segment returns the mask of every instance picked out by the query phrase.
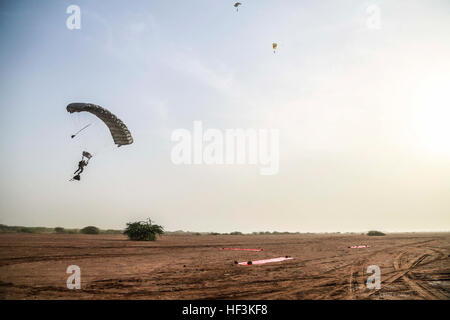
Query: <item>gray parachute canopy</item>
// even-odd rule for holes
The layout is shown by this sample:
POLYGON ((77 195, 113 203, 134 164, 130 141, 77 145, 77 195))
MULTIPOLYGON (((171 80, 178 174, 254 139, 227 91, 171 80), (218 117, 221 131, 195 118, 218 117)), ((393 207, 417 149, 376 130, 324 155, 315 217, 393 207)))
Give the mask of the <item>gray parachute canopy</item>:
POLYGON ((93 114, 103 121, 109 129, 115 144, 119 146, 126 145, 133 143, 133 139, 130 132, 127 127, 122 121, 109 111, 106 109, 94 104, 84 103, 71 103, 66 108, 69 113, 80 112, 88 112, 93 114))

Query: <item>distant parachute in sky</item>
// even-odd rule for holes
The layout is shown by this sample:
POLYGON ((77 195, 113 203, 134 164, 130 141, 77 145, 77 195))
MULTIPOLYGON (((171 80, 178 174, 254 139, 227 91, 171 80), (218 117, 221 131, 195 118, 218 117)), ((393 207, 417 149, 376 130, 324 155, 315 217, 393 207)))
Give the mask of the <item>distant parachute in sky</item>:
MULTIPOLYGON (((115 144, 119 147, 123 145, 128 145, 133 143, 133 138, 130 132, 125 124, 118 118, 108 110, 100 106, 94 104, 86 103, 71 103, 66 108, 69 113, 80 112, 88 112, 96 116, 105 123, 105 125, 109 128, 110 132, 115 144)), ((77 132, 72 138, 78 134, 77 132)), ((82 130, 89 126, 89 125, 82 129, 82 130)))
POLYGON ((277 43, 274 43, 272 44, 274 52, 274 54, 277 48, 277 43))
POLYGON ((236 9, 236 11, 238 11, 238 7, 243 4, 239 3, 241 2, 236 2, 234 5, 234 6, 236 9))

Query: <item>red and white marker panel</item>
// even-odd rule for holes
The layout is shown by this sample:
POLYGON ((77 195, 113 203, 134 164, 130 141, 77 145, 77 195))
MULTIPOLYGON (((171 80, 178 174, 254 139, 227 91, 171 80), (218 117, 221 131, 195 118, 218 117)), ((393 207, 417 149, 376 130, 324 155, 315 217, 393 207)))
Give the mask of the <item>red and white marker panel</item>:
POLYGON ((242 248, 222 248, 222 250, 228 250, 243 251, 254 251, 258 252, 259 251, 263 251, 263 249, 258 249, 242 248))
POLYGON ((251 264, 250 264, 247 262, 239 262, 238 264, 240 265, 256 265, 269 263, 278 262, 289 260, 291 260, 294 258, 290 257, 279 257, 277 258, 267 259, 252 261, 251 260, 251 264))

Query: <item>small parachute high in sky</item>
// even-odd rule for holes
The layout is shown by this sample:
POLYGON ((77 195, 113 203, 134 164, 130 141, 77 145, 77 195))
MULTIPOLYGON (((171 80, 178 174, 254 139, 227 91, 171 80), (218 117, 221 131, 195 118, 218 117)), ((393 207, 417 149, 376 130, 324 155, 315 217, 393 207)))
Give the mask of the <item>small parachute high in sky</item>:
MULTIPOLYGON (((128 145, 133 143, 133 138, 130 132, 125 124, 118 118, 108 110, 100 106, 94 104, 84 103, 71 103, 66 108, 69 113, 80 112, 88 112, 94 115, 104 122, 110 131, 110 132, 115 144, 119 147, 123 145, 128 145)), ((79 132, 83 130, 89 126, 89 125, 82 128, 79 132)), ((76 136, 78 132, 72 136, 72 138, 76 136)))
POLYGON ((238 7, 243 4, 239 3, 241 2, 236 2, 234 5, 234 6, 236 9, 236 11, 238 11, 238 7))
POLYGON ((277 43, 273 43, 272 46, 275 54, 277 47, 277 43))

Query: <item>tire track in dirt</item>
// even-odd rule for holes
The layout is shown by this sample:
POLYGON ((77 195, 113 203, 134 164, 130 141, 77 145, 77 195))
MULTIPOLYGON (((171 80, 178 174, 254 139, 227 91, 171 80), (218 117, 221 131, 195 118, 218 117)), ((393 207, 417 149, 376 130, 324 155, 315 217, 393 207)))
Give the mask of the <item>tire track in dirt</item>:
POLYGON ((417 292, 423 297, 428 300, 444 300, 448 299, 448 297, 440 293, 440 292, 426 284, 425 282, 420 282, 416 279, 410 274, 408 272, 403 278, 408 285, 415 291, 417 292))
MULTIPOLYGON (((315 283, 315 287, 306 291, 313 291, 318 288, 338 286, 325 294, 320 295, 317 299, 334 299, 338 293, 343 291, 342 285, 347 285, 348 289, 346 299, 356 299, 357 277, 363 277, 365 273, 365 265, 367 262, 369 257, 381 252, 386 252, 387 248, 384 249, 373 251, 360 259, 356 263, 352 263, 341 266, 327 272, 329 274, 334 274, 335 271, 351 266, 350 271, 349 281, 340 282, 337 278, 339 275, 327 277, 318 283, 315 283)), ((418 266, 426 265, 447 256, 447 254, 437 249, 438 256, 429 253, 421 254, 406 266, 406 268, 402 269, 400 264, 401 258, 410 251, 402 251, 394 260, 394 272, 390 272, 391 276, 384 282, 392 283, 404 276, 407 276, 410 281, 409 272, 418 266), (432 257, 432 259, 425 260, 430 257, 432 257)), ((417 285, 414 288, 429 299, 446 299, 446 295, 438 294, 434 288, 427 289, 429 288, 425 285, 419 286, 415 281, 413 285, 417 285)), ((407 245, 413 244, 418 245, 427 244, 436 240, 428 240, 411 243, 407 245)), ((272 292, 272 294, 263 296, 266 298, 276 298, 277 294, 276 292, 272 292)), ((367 294, 362 296, 368 297, 377 291, 367 294)), ((391 250, 400 248, 397 246, 389 248, 391 250)), ((414 248, 417 249, 422 250, 422 248, 414 248)))
MULTIPOLYGON (((413 267, 417 265, 422 261, 426 259, 429 255, 428 253, 423 253, 425 254, 420 255, 417 261, 412 265, 406 268, 408 271, 401 276, 401 278, 412 290, 416 292, 422 297, 428 300, 432 300, 437 298, 436 297, 410 278, 409 276, 409 272, 413 267)), ((395 258, 394 263, 394 269, 398 271, 399 270, 401 269, 402 263, 402 258, 409 252, 405 251, 401 253, 395 258)))
MULTIPOLYGON (((365 273, 365 265, 369 259, 379 253, 384 252, 391 251, 394 249, 398 249, 398 246, 393 246, 385 248, 379 250, 375 250, 365 254, 358 259, 356 263, 354 262, 345 265, 337 269, 341 269, 350 266, 350 276, 348 277, 349 281, 345 281, 341 284, 344 286, 348 286, 348 289, 343 297, 345 299, 357 299, 356 292, 356 287, 358 284, 357 280, 358 276, 363 277, 365 273), (362 268, 361 275, 357 269, 359 269, 362 268)), ((337 292, 343 291, 343 287, 338 287, 325 294, 319 296, 318 299, 329 299, 334 298, 337 292)), ((427 243, 435 240, 429 240, 425 241, 416 242, 415 244, 427 243)))
POLYGON ((355 291, 354 286, 358 284, 357 280, 356 280, 358 276, 358 271, 355 271, 356 268, 363 268, 363 270, 362 274, 364 274, 364 265, 367 261, 367 259, 362 259, 357 262, 358 263, 352 265, 350 272, 349 286, 349 290, 347 298, 351 300, 355 299, 355 291))
MULTIPOLYGON (((363 277, 365 271, 364 267, 368 259, 379 253, 398 249, 398 245, 397 245, 366 253, 362 256, 359 255, 359 258, 356 263, 352 262, 336 268, 325 273, 330 274, 330 276, 326 280, 314 283, 314 287, 311 288, 304 293, 313 291, 329 287, 336 286, 324 294, 320 294, 316 299, 323 300, 336 299, 341 292, 343 299, 357 299, 356 294, 357 276, 363 277), (350 276, 334 275, 337 271, 350 267, 350 276), (357 269, 362 268, 362 273, 359 275, 357 269), (344 279, 349 279, 348 281, 344 279)), ((427 240, 425 241, 414 242, 413 244, 424 244, 435 240, 427 240)), ((342 257, 348 255, 348 252, 347 252, 337 257, 342 257)))
MULTIPOLYGON (((413 290, 417 292, 423 297, 428 300, 435 299, 439 299, 443 300, 448 299, 448 297, 429 285, 424 281, 419 280, 414 277, 413 272, 408 272, 410 273, 405 274, 402 278, 413 290)), ((431 257, 434 252, 438 255, 432 259, 432 262, 439 260, 445 257, 445 253, 441 250, 433 248, 426 248, 433 252, 427 256, 431 257)))
MULTIPOLYGON (((360 259, 355 263, 351 263, 350 274, 348 284, 348 293, 345 299, 357 299, 356 289, 358 284, 357 280, 358 276, 364 277, 365 271, 365 265, 369 258, 380 252, 392 251, 392 249, 399 249, 398 245, 380 250, 373 251, 360 259), (361 272, 360 275, 357 269, 361 268, 361 272)), ((320 299, 327 299, 331 297, 334 293, 341 290, 340 288, 336 288, 329 293, 320 297, 320 299)), ((407 245, 420 245, 427 244, 436 240, 429 240, 414 242, 407 245)), ((411 264, 411 268, 413 268, 421 262, 427 257, 421 257, 412 263, 411 264)), ((401 252, 394 260, 394 264, 398 264, 399 259, 402 257, 405 252, 401 252)), ((399 270, 400 268, 395 269, 394 265, 394 271, 395 273, 392 277, 396 278, 392 282, 399 278, 398 277, 397 273, 404 270, 399 270)), ((368 295, 362 295, 367 297, 378 291, 378 290, 368 295)))
POLYGON ((363 296, 367 298, 384 289, 388 285, 393 283, 400 279, 404 280, 407 285, 414 291, 418 293, 421 297, 429 300, 445 298, 442 294, 436 292, 436 290, 424 284, 420 284, 413 279, 410 275, 410 272, 419 266, 423 266, 445 258, 443 252, 436 250, 427 250, 424 254, 423 250, 428 248, 410 248, 413 250, 407 251, 403 251, 398 254, 393 261, 394 271, 390 277, 382 281, 383 287, 379 290, 373 291, 363 296), (408 254, 416 254, 419 253, 413 260, 406 264, 402 264, 403 257, 408 254))

